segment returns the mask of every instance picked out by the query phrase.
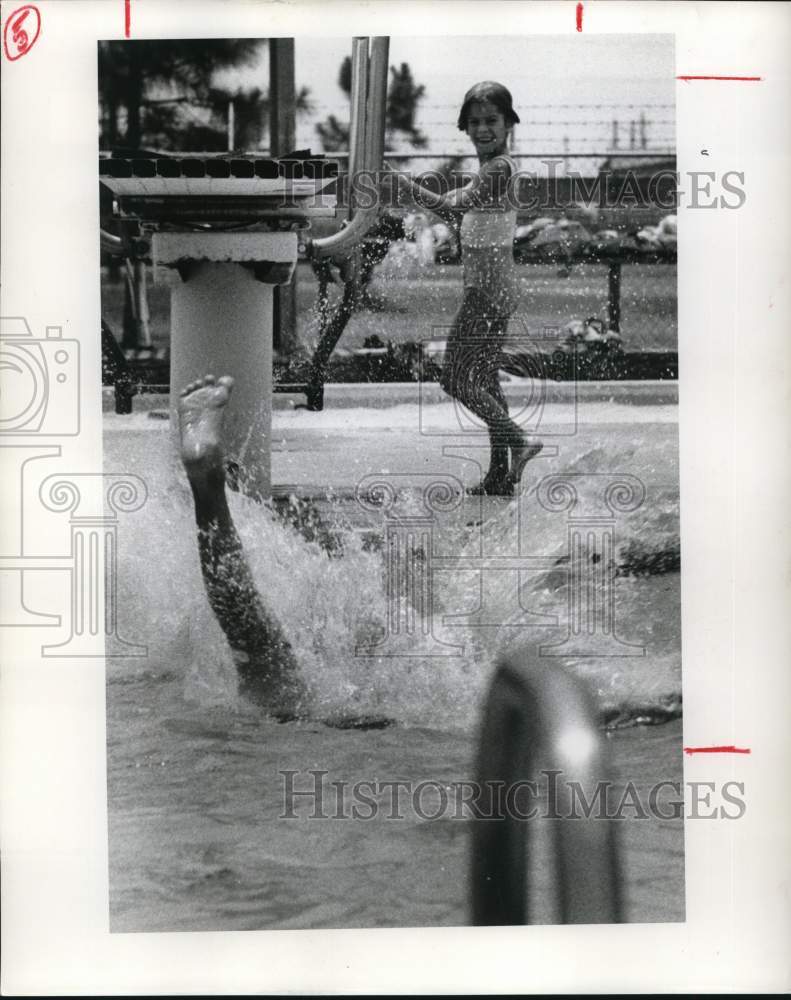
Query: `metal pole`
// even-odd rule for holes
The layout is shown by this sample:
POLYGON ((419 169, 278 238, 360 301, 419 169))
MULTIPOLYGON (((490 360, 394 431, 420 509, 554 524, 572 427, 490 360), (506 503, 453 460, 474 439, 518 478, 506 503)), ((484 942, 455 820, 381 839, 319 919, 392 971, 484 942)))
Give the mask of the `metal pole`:
POLYGON ((228 106, 227 140, 227 148, 230 153, 235 149, 235 110, 233 100, 230 100, 228 106))
POLYGON ((147 296, 147 269, 144 261, 136 258, 133 265, 134 277, 133 281, 137 330, 137 346, 141 348, 150 348, 152 344, 149 310, 147 296))
MULTIPOLYGON (((296 138, 295 48, 293 38, 271 38, 269 45, 270 155, 275 158, 284 156, 295 150, 296 138)), ((283 354, 293 353, 297 345, 297 269, 289 284, 275 288, 273 299, 273 325, 274 347, 283 354)))
POLYGON ((370 125, 366 113, 368 94, 368 37, 353 38, 352 51, 350 143, 348 166, 348 219, 352 219, 355 210, 354 177, 365 168, 366 133, 370 125))
MULTIPOLYGON (((368 112, 370 74, 369 73, 369 40, 366 36, 353 39, 352 53, 350 143, 347 180, 348 188, 348 219, 350 223, 353 218, 357 207, 356 185, 358 176, 367 169, 367 145, 372 125, 368 112)), ((359 294, 359 250, 355 246, 350 255, 353 260, 347 284, 351 284, 350 297, 353 309, 356 305, 359 294)))
MULTIPOLYGON (((355 100, 355 65, 361 65, 363 61, 357 53, 367 53, 367 39, 355 39, 353 49, 352 128, 355 144, 350 163, 350 177, 354 177, 358 170, 375 171, 381 170, 383 154, 389 42, 388 37, 377 37, 372 40, 367 102, 360 97, 355 100), (361 141, 362 121, 367 117, 365 128, 365 140, 361 141), (362 159, 358 158, 358 150, 363 150, 362 159)), ((313 241, 313 253, 317 257, 347 258, 375 223, 379 215, 380 207, 377 199, 374 203, 358 209, 355 213, 353 221, 345 228, 327 237, 320 238, 313 241)))
POLYGON ((369 75, 370 81, 367 105, 367 118, 370 125, 367 129, 366 145, 368 169, 380 171, 384 150, 384 142, 389 51, 389 36, 379 36, 372 39, 369 75))
POLYGON ((362 240, 375 223, 380 213, 379 199, 362 207, 356 206, 355 181, 361 172, 378 174, 382 167, 383 156, 389 46, 389 37, 372 38, 370 60, 368 38, 361 37, 353 39, 352 60, 351 116, 349 166, 347 179, 349 192, 349 222, 345 228, 313 242, 313 253, 316 260, 329 257, 344 261, 351 276, 346 278, 343 298, 330 321, 322 323, 322 334, 313 360, 307 397, 309 409, 321 409, 323 404, 323 387, 327 362, 356 304, 359 293, 359 259, 355 258, 362 240))

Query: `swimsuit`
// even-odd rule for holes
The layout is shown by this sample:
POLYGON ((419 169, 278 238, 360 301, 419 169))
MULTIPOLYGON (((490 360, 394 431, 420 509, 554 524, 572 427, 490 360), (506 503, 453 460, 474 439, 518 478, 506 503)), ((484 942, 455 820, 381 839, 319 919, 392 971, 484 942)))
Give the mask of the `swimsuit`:
MULTIPOLYGON (((513 245, 517 215, 516 208, 507 204, 501 207, 495 206, 467 209, 462 220, 460 235, 463 271, 463 281, 465 290, 473 288, 483 293, 489 299, 492 311, 501 318, 513 314, 518 304, 518 284, 513 251, 513 245)), ((517 171, 516 165, 510 157, 505 156, 513 177, 517 171)))

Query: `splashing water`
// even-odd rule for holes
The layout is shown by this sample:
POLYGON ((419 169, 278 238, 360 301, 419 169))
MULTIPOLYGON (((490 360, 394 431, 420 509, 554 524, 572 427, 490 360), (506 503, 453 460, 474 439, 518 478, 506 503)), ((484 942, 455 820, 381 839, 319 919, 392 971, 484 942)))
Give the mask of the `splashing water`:
MULTIPOLYGON (((550 567, 538 572, 489 574, 487 601, 499 626, 466 624, 458 618, 473 613, 481 600, 481 574, 473 568, 435 574, 434 637, 464 649, 463 656, 429 656, 431 636, 416 635, 406 655, 379 655, 369 648, 385 635, 388 603, 386 553, 344 520, 343 510, 328 503, 321 511, 340 538, 341 553, 332 553, 283 522, 272 510, 232 493, 229 501, 257 586, 267 606, 284 627, 313 696, 315 717, 385 716, 405 725, 469 729, 474 723, 500 651, 561 641, 566 631, 569 598, 565 525, 541 511, 520 519, 516 504, 506 504, 477 530, 461 524, 448 533, 454 555, 475 555, 483 544, 488 554, 513 554, 521 531, 529 537, 527 551, 547 557, 550 567), (556 617, 559 627, 524 625, 524 611, 556 617), (457 625, 442 620, 455 614, 457 625)), ((198 704, 242 707, 237 700, 235 669, 230 649, 208 605, 200 573, 191 497, 184 478, 174 484, 172 462, 163 446, 161 460, 153 456, 149 433, 144 441, 124 441, 126 466, 145 468, 151 498, 139 516, 127 518, 120 539, 119 615, 121 636, 149 645, 149 661, 110 661, 110 682, 140 670, 162 669, 182 676, 185 698, 198 704)), ((613 717, 678 707, 681 692, 679 587, 677 491, 670 489, 653 495, 651 504, 626 519, 614 558, 618 638, 645 646, 645 657, 548 657, 547 669, 563 664, 589 681, 602 711, 613 717), (656 558, 665 558, 674 572, 657 570, 656 558)), ((597 465, 597 453, 587 452, 571 467, 578 472, 597 465)), ((418 498, 404 497, 404 514, 418 511, 418 498)))

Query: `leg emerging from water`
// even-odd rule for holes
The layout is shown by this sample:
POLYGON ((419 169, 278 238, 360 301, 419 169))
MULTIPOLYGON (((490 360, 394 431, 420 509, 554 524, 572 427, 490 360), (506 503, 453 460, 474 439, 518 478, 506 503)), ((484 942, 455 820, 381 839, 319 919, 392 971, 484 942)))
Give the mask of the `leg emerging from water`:
POLYGON ((184 388, 178 403, 181 437, 181 457, 194 497, 201 568, 209 602, 232 649, 237 665, 242 693, 279 714, 298 714, 305 692, 291 647, 281 627, 265 606, 256 588, 227 504, 225 489, 224 458, 220 441, 224 411, 234 382, 227 376, 217 379, 208 375, 184 388))
POLYGON ((441 383, 446 391, 487 424, 491 447, 490 465, 484 480, 471 492, 506 495, 512 495, 527 462, 541 451, 541 442, 531 441, 509 414, 507 402, 499 381, 500 358, 507 327, 507 317, 498 316, 485 295, 476 289, 466 289, 464 299, 447 344, 441 383))

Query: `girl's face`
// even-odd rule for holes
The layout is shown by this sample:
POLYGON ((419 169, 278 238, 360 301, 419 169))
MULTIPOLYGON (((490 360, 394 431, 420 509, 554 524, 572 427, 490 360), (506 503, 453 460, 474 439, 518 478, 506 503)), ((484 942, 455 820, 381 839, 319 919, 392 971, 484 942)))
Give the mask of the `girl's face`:
POLYGON ((507 142, 511 127, 506 124, 503 113, 490 101, 473 101, 469 107, 466 133, 473 142, 480 160, 490 159, 505 152, 507 148, 507 142))

